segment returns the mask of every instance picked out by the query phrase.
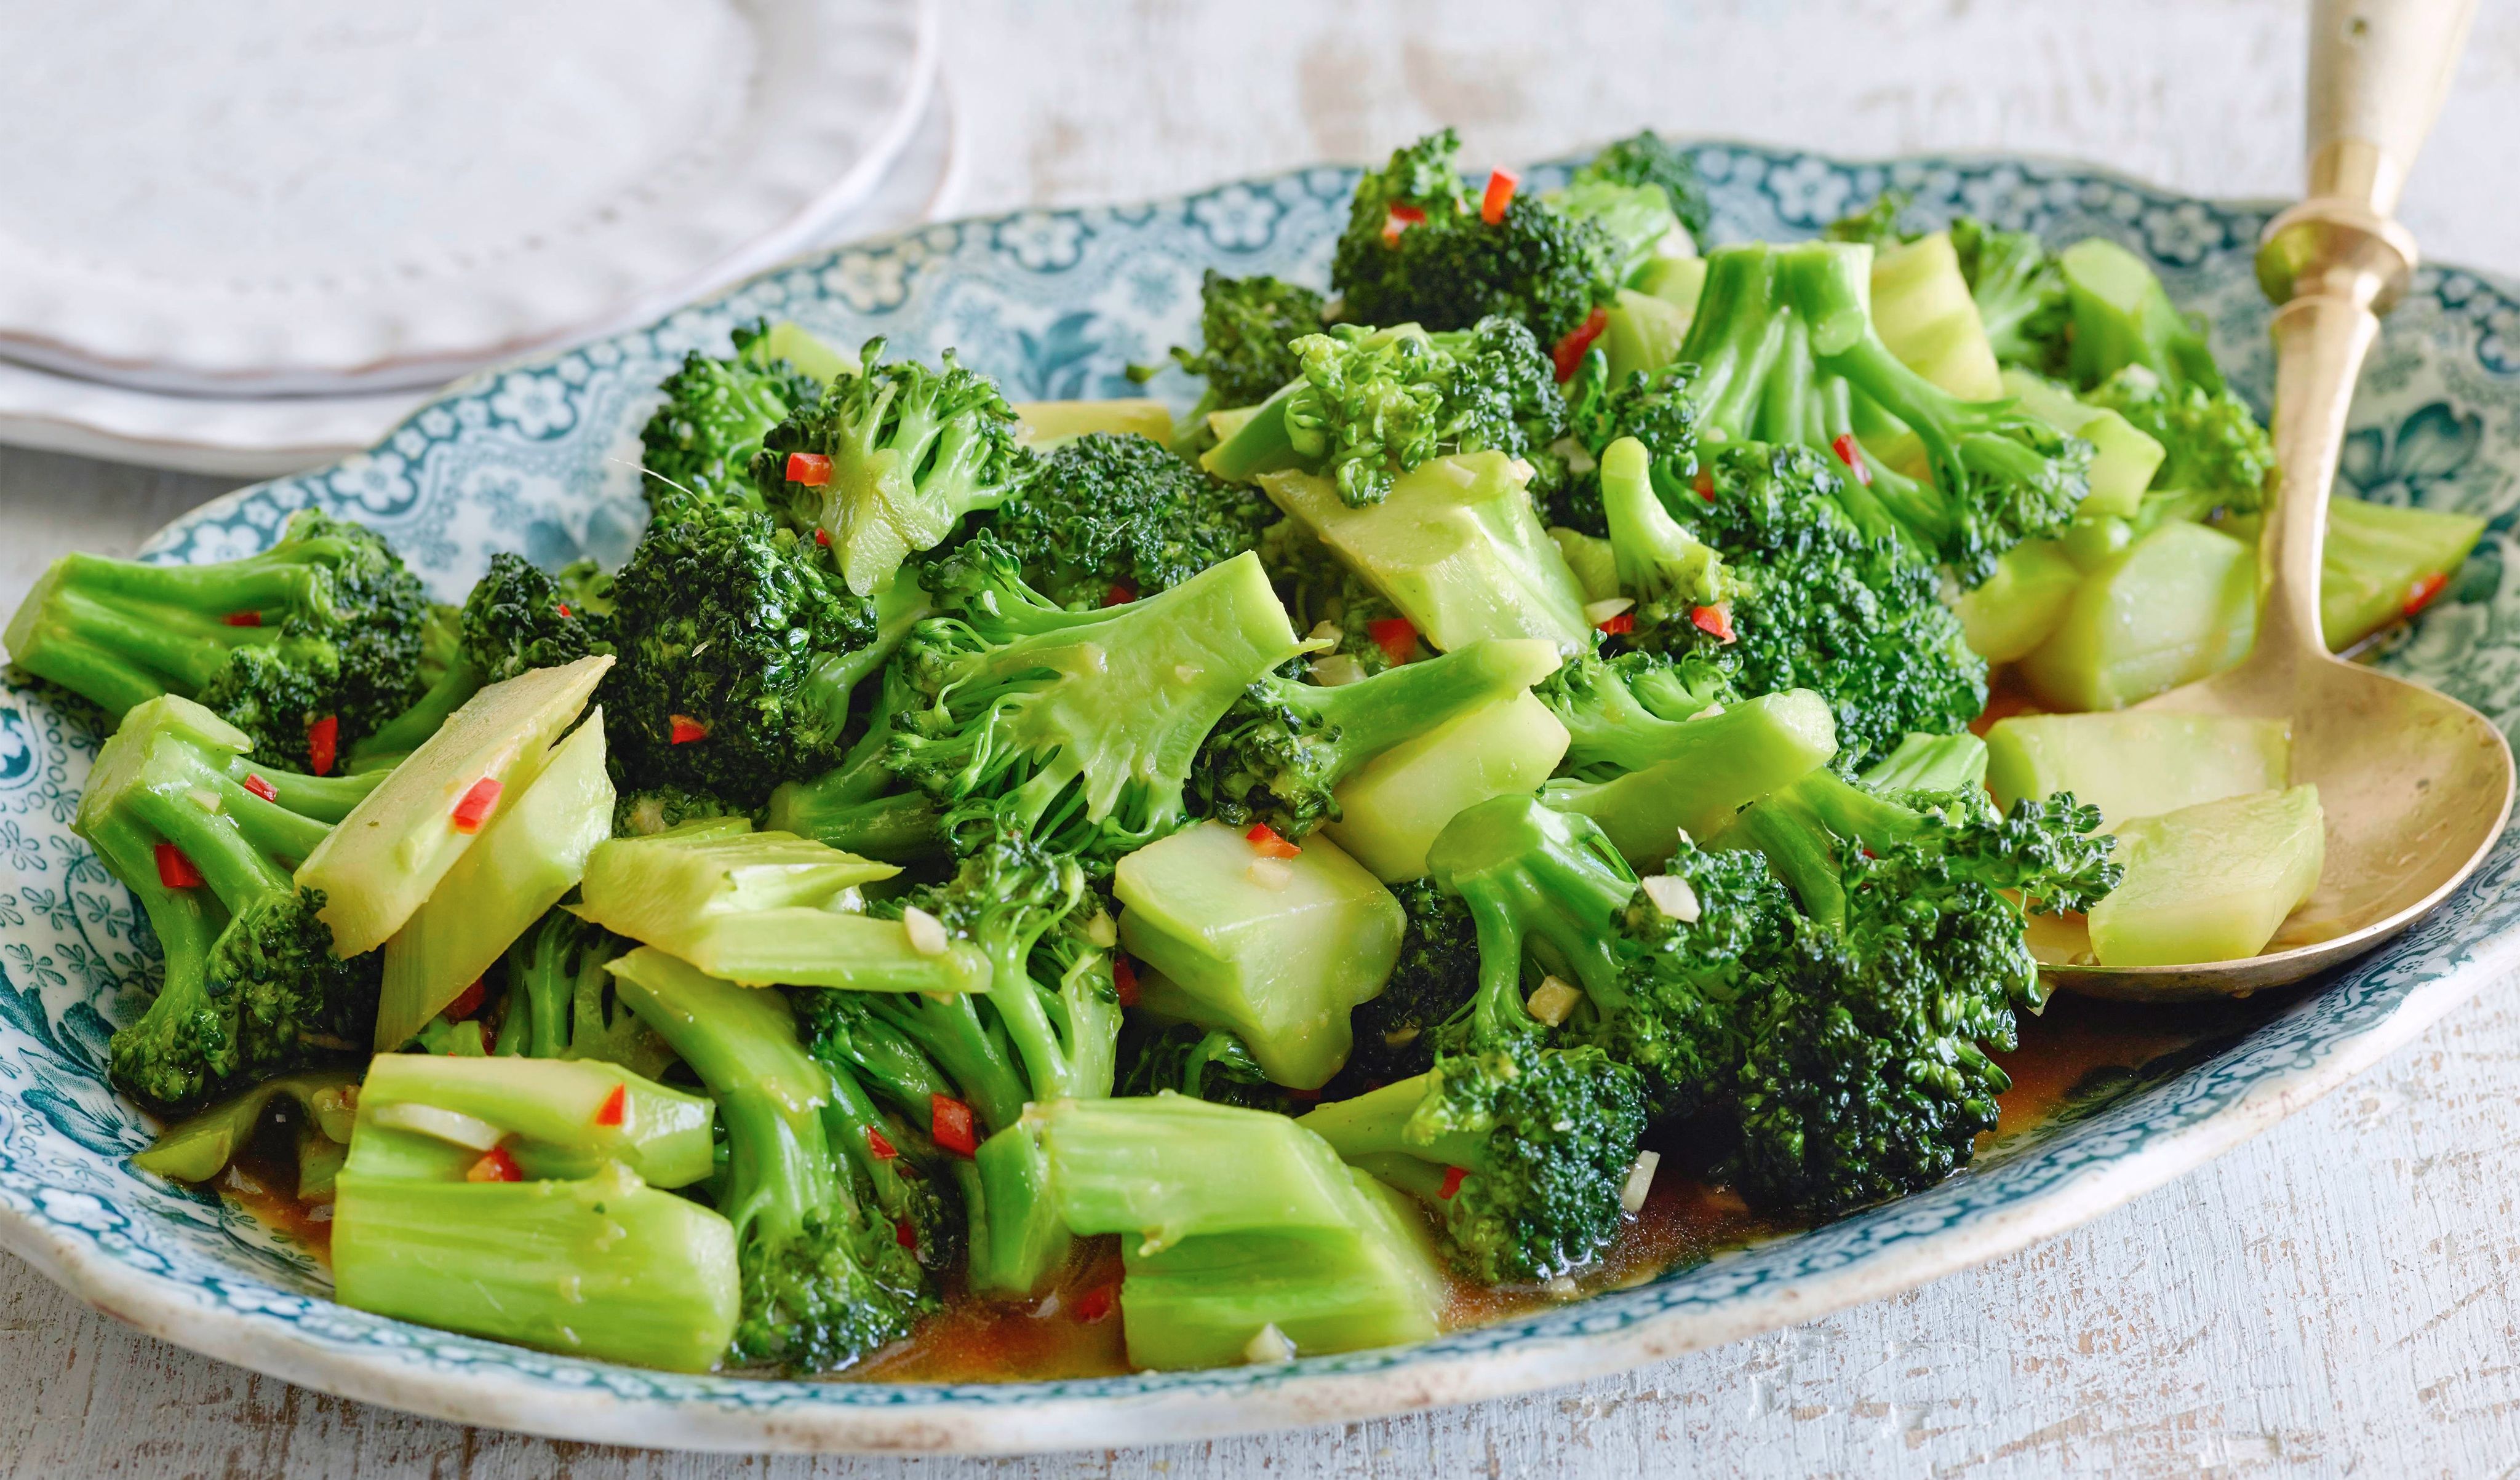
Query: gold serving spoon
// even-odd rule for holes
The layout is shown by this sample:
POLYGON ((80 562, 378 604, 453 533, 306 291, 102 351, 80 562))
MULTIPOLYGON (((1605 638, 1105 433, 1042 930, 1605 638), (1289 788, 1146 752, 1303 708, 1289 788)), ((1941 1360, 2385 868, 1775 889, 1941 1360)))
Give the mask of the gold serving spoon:
POLYGON ((2260 609, 2254 650, 2236 667, 2147 700, 2139 708, 2290 719, 2293 783, 2315 783, 2326 816, 2326 864, 2318 887, 2257 958, 2202 964, 2113 968, 2070 964, 2043 968, 2050 982, 2086 994, 2148 1001, 2245 994, 2304 979, 2392 938, 2442 900, 2480 864, 2513 808, 2514 761, 2502 733, 2482 714, 2443 694, 2330 655, 2320 635, 2319 580, 2327 509, 2357 378, 2385 314, 2403 293, 2418 256, 2412 237, 2392 218, 2408 167, 2435 119, 2473 12, 2473 0, 2317 0, 2312 12, 2308 197, 2270 223, 2256 260, 2261 285, 2280 306, 2272 328, 2278 354, 2272 438, 2280 472, 2260 534, 2260 609))

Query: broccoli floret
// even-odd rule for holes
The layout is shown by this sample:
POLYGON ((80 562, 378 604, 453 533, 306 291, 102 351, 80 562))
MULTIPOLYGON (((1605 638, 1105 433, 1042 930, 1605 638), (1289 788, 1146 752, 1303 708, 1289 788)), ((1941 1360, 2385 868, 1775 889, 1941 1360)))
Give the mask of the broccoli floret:
POLYGON ((2070 317, 2064 277, 2054 254, 2033 233, 2002 231, 1965 215, 1951 222, 1950 232, 1961 271, 1969 286, 1993 352, 2001 364, 2021 366, 2046 377, 2062 377, 2067 367, 2070 317))
POLYGON ((1209 269, 1201 282, 1201 350, 1173 349, 1173 356, 1187 373, 1205 379, 1208 387, 1200 405, 1208 410, 1257 405, 1301 372, 1292 341, 1323 329, 1326 302, 1315 291, 1264 275, 1235 280, 1209 269))
POLYGON ((1135 434, 1091 433, 1073 439, 1043 457, 1020 497, 1000 510, 990 525, 1007 548, 1021 553, 1026 583, 1058 605, 1080 611, 1156 594, 1256 545, 1262 529, 1277 516, 1266 501, 1248 486, 1218 482, 1153 440, 1135 434))
POLYGON ((141 702, 168 694, 197 700, 248 734, 258 750, 328 773, 338 754, 407 706, 419 693, 422 641, 431 613, 423 587, 378 534, 360 525, 308 509, 292 517, 271 549, 238 560, 194 565, 156 565, 73 553, 54 561, 13 616, 5 637, 14 663, 93 701, 116 719, 141 702))
POLYGON ((1352 1011, 1353 1046, 1348 1060, 1327 1093, 1331 1099, 1350 1098, 1392 1082, 1420 1075, 1433 1066, 1437 1030, 1466 1009, 1480 982, 1476 932, 1465 903, 1422 878, 1390 885, 1406 919, 1398 961, 1382 991, 1352 1011))
POLYGON ((1822 237, 1828 241, 1871 246, 1876 247, 1901 245, 1913 239, 1918 234, 1902 229, 1901 220, 1912 202, 1912 193, 1901 190, 1884 190, 1869 205, 1828 223, 1822 230, 1822 237))
POLYGON ((634 944, 586 921, 564 909, 555 908, 522 936, 504 956, 506 993, 492 1053, 542 1058, 589 1059, 614 1063, 650 1079, 660 1074, 675 1058, 665 1041, 616 999, 608 964, 630 950, 634 944))
POLYGON ((1532 691, 1565 726, 1570 740, 1557 774, 1585 780, 1606 780, 1623 772, 1642 770, 1667 758, 1676 726, 1709 710, 1737 701, 1740 696, 1722 665, 1703 652, 1691 652, 1677 660, 1662 653, 1633 650, 1609 658, 1587 654, 1565 664, 1532 691))
POLYGON ((2212 354, 2203 319, 2178 310, 2151 266, 2129 249, 2105 238, 2090 238, 2067 248, 2058 257, 2071 323, 2067 369, 2078 388, 2092 389, 2130 364, 2146 367, 2174 388, 2196 383, 2212 394, 2225 390, 2225 382, 2212 354))
POLYGON ((1285 838, 1301 837, 1341 815, 1334 788, 1384 750, 1471 711, 1513 696, 1557 668, 1557 655, 1547 643, 1529 640, 1487 640, 1334 688, 1271 674, 1254 681, 1222 718, 1201 746, 1192 781, 1205 814, 1236 826, 1263 821, 1285 838))
POLYGON ((1548 511, 1552 522, 1597 538, 1609 535, 1598 463, 1604 451, 1620 438, 1635 438, 1645 448, 1654 491, 1667 507, 1683 507, 1694 494, 1693 481, 1700 456, 1697 431, 1698 408, 1690 393, 1695 377, 1694 366, 1677 363, 1652 372, 1634 371, 1617 386, 1609 384, 1606 356, 1597 349, 1588 352, 1566 388, 1569 433, 1596 466, 1584 474, 1568 476, 1548 511))
POLYGON ((734 817, 753 818, 756 809, 742 807, 715 793, 668 785, 616 794, 613 835, 623 837, 653 835, 693 821, 734 817))
POLYGON ((1116 1094, 1123 1097, 1145 1097, 1169 1092, 1211 1102, 1284 1113, 1299 1100, 1268 1078, 1244 1042, 1230 1030, 1205 1028, 1197 1024, 1142 1017, 1126 1025, 1121 1033, 1116 1094))
POLYGON ((1678 223, 1693 237, 1702 237, 1712 219, 1712 205, 1694 167, 1686 155, 1649 129, 1607 145, 1573 174, 1576 184, 1594 181, 1630 186, 1649 185, 1660 188, 1678 223))
POLYGON ((666 399, 642 429, 644 490, 652 504, 675 491, 715 501, 761 507, 750 469, 767 433, 799 408, 814 404, 823 396, 823 382, 774 353, 767 322, 756 322, 733 331, 734 355, 714 358, 694 349, 659 387, 666 399))
POLYGON ((620 661, 607 682, 608 738, 627 791, 669 785, 714 794, 741 808, 757 805, 783 781, 823 771, 839 760, 852 692, 924 608, 916 582, 904 580, 876 600, 852 595, 822 551, 759 512, 682 499, 652 525, 619 574, 613 635, 620 661))
POLYGON ((980 531, 928 571, 942 615, 918 625, 888 677, 888 772, 923 791, 939 810, 944 832, 968 847, 1012 830, 1058 851, 1085 857, 1099 873, 1121 855, 1173 830, 1189 818, 1185 795, 1199 744, 1245 688, 1293 654, 1299 647, 1254 555, 1245 553, 1158 595, 1095 612, 1067 612, 1025 586, 1016 558, 989 531, 980 531))
POLYGON ((1028 474, 1035 456, 1016 441, 1015 415, 991 379, 962 367, 947 350, 940 369, 914 362, 879 363, 885 341, 878 336, 865 343, 859 374, 838 377, 819 401, 798 407, 766 434, 751 471, 765 506, 799 532, 828 544, 846 589, 864 598, 886 588, 907 557, 941 545, 967 514, 998 508, 1028 474))
POLYGON ((1838 744, 1849 765, 1859 765, 1912 732, 1957 732, 1984 709, 1987 664, 1968 648, 1959 621, 1942 600, 1935 568, 1891 538, 1861 533, 1830 495, 1841 481, 1822 457, 1800 448, 1745 446, 1723 449, 1702 469, 1707 496, 1688 495, 1682 520, 1722 557, 1736 591, 1706 622, 1692 610, 1661 613, 1661 621, 1641 620, 1625 641, 1634 648, 1711 663, 1745 696, 1806 688, 1824 695, 1835 714, 1838 744))
MULTIPOLYGON (((1456 1263, 1485 1283, 1547 1279, 1597 1257, 1623 1225, 1622 1195, 1645 1123, 1643 1084, 1637 1072, 1588 1045, 1557 1049, 1522 1002, 1525 954, 1575 937, 1571 922, 1592 913, 1584 902, 1564 900, 1541 840, 1590 827, 1515 795, 1482 803, 1457 816, 1427 854, 1434 883, 1462 897, 1476 926, 1480 982, 1468 1012, 1438 1030, 1434 1066, 1425 1075, 1320 1108, 1300 1120, 1357 1165, 1425 1200, 1440 1216, 1456 1263)), ((1606 867, 1634 882, 1605 842, 1598 843, 1606 867)))
POLYGON ((168 695, 134 707, 97 757, 72 827, 137 897, 165 954, 165 977, 145 1014, 113 1035, 109 1058, 114 1079, 153 1103, 178 1108, 312 1060, 360 1052, 372 1037, 382 977, 374 953, 345 962, 335 956, 322 891, 297 888, 291 874, 381 777, 311 778, 249 762, 249 738, 198 703, 168 695))
POLYGON ((1263 472, 1297 467, 1330 477, 1351 508, 1382 502, 1398 476, 1440 456, 1492 450, 1555 469, 1543 451, 1564 431, 1564 403, 1555 390, 1551 364, 1527 330, 1509 319, 1491 317, 1464 331, 1429 335, 1414 324, 1379 330, 1345 324, 1296 341, 1302 376, 1282 388, 1202 460, 1207 471, 1231 481, 1245 482, 1263 472))
POLYGON ((1869 250, 1857 245, 1812 243, 1778 248, 1759 244, 1720 248, 1709 257, 1707 281, 1679 360, 1696 363, 1701 437, 1798 444, 1835 457, 1849 470, 1836 497, 1868 535, 1894 534, 1953 570, 1965 587, 1984 579, 2002 554, 2023 538, 2054 534, 2069 521, 2088 489, 2091 444, 2064 435, 2005 402, 1967 403, 1940 389, 1899 361, 1873 332, 1868 308, 1869 250), (1922 471, 1915 475, 1896 470, 1873 443, 1893 445, 1876 431, 1899 426, 1914 437, 1922 471))
POLYGON ((2129 364, 2085 396, 2091 404, 2113 410, 2163 446, 2166 456, 2154 473, 2148 498, 2180 493, 2198 516, 2217 506, 2238 514, 2258 510, 2276 468, 2271 438, 2246 403, 2228 389, 2214 391, 2194 382, 2173 387, 2146 367, 2129 364))
POLYGON ((1295 519, 1284 517, 1264 529, 1257 550, 1294 627, 1314 640, 1327 640, 1332 645, 1314 658, 1317 671, 1332 663, 1345 679, 1377 674, 1411 653, 1418 640, 1416 630, 1391 603, 1295 519))
POLYGON ((1604 516, 1619 589, 1636 604, 1626 615, 1632 625, 1657 631, 1687 625, 1703 630, 1710 620, 1706 613, 1734 595, 1738 586, 1717 553, 1671 516, 1649 474, 1653 459, 1642 441, 1624 435, 1601 450, 1598 471, 1604 516))
POLYGON ((1458 136, 1448 128, 1395 152, 1384 168, 1362 177, 1331 263, 1331 285, 1349 321, 1375 324, 1416 323, 1433 330, 1462 330, 1494 314, 1520 321, 1542 344, 1554 345, 1615 290, 1621 246, 1601 226, 1579 220, 1533 197, 1517 193, 1494 225, 1485 222, 1457 170, 1458 136))
POLYGON ((742 1309, 728 1355, 736 1362, 774 1364, 793 1373, 832 1371, 905 1334, 937 1304, 932 1282, 897 1228, 876 1209, 852 1142, 871 1146, 866 1134, 881 1130, 864 1094, 839 1066, 810 1056, 799 1043, 795 1020, 782 993, 725 983, 648 946, 610 964, 623 1000, 671 1046, 717 1102, 729 1144, 725 1170, 710 1188, 714 1203, 736 1228, 742 1309))

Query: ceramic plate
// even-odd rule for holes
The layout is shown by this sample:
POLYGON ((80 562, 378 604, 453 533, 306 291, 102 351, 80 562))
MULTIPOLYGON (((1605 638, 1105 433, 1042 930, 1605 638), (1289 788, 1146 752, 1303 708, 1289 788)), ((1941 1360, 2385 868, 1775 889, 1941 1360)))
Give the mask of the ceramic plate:
MULTIPOLYGON (((101 1308, 178 1343, 330 1392, 467 1421, 612 1443, 737 1449, 1022 1450, 1134 1444, 1374 1414, 1560 1384, 1889 1295, 2081 1223, 2254 1135, 2396 1048, 2520 955, 2520 837, 2511 834, 2440 911, 2383 951, 2268 1009, 2249 1030, 2185 1067, 2008 1138, 1968 1172, 1932 1190, 1808 1233, 1779 1238, 1630 1288, 1405 1348, 1304 1360, 1284 1367, 998 1385, 799 1383, 665 1374, 556 1357, 385 1321, 333 1304, 315 1261, 214 1198, 151 1181, 124 1164, 151 1131, 101 1080, 109 1026, 138 1010, 151 955, 127 898, 66 829, 97 739, 22 689, 0 708, 0 1239, 101 1308)), ((1201 268, 1322 275, 1354 172, 1322 167, 1145 205, 1015 214, 932 227, 785 268, 719 299, 544 363, 496 374, 422 411, 374 449, 328 469, 232 494, 167 528, 150 549, 161 561, 217 560, 262 547, 291 510, 317 504, 382 526, 444 598, 458 597, 494 550, 517 549, 539 562, 623 556, 639 530, 636 434, 666 366, 753 315, 787 315, 843 345, 879 332, 921 357, 954 345, 1020 399, 1131 395, 1123 370, 1192 334, 1201 268)), ((2364 375, 2343 475, 2368 499, 2483 512, 2494 523, 2467 574, 2383 660, 2507 721, 2520 710, 2520 600, 2500 579, 2520 495, 2520 297, 2509 285, 2458 268, 2425 267, 2364 375)), ((1715 239, 1803 236, 1888 185, 1912 190, 1925 212, 1964 211, 2066 241, 2096 232, 2154 261, 2176 297, 2215 316, 2218 352, 2263 404, 2272 364, 2249 258, 2266 207, 2181 199, 2088 167, 2010 158, 1921 158, 1867 164, 1723 143, 1694 151, 1718 205, 1715 239)))
MULTIPOLYGON (((407 389, 354 395, 200 396, 134 388, 47 371, 0 359, 0 442, 194 472, 261 478, 334 462, 377 442, 440 391, 407 389)), ((875 189, 831 219, 815 221, 811 241, 818 245, 892 234, 951 213, 963 164, 951 101, 942 83, 932 90, 922 120, 875 189)), ((645 313, 605 328, 646 321, 645 313)), ((720 280, 731 283, 749 274, 748 268, 720 280)))
POLYGON ((811 246, 810 232, 872 188, 916 123, 936 71, 935 8, 928 0, 444 0, 380 9, 286 0, 234 7, 166 0, 93 0, 77 7, 0 7, 0 136, 49 142, 1 155, 0 355, 118 384, 198 394, 343 393, 438 384, 481 365, 648 318, 811 246))

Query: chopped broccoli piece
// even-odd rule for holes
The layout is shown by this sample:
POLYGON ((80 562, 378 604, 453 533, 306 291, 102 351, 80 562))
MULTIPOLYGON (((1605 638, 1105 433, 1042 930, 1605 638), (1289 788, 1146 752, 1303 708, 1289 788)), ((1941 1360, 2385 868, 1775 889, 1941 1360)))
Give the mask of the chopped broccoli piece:
POLYGON ((1384 325, 1416 323, 1432 330, 1460 330, 1495 314, 1521 322, 1541 344, 1553 345, 1615 291, 1620 246, 1607 231, 1525 194, 1516 194, 1495 225, 1485 223, 1457 171, 1458 136, 1447 128, 1395 152, 1384 168, 1362 177, 1331 263, 1331 285, 1349 321, 1384 325))
POLYGON ((1609 445, 1622 438, 1638 439, 1647 452, 1654 491, 1668 507, 1679 508, 1695 496, 1691 481, 1700 461, 1697 427, 1699 409, 1690 392, 1696 374, 1694 366, 1676 363, 1652 372, 1631 372, 1619 385, 1610 384, 1606 356, 1596 350, 1588 352, 1567 387, 1570 434, 1596 466, 1586 473, 1568 476, 1548 510, 1552 522, 1598 538, 1609 533, 1597 462, 1609 445))
POLYGON ((655 1078, 675 1057, 665 1041, 618 1001, 608 964, 635 945, 582 919, 566 909, 555 908, 511 948, 504 959, 506 996, 492 1052, 541 1058, 589 1059, 616 1064, 646 1078, 655 1078))
POLYGON ((1281 518, 1263 531, 1257 550, 1294 626, 1310 639, 1330 641, 1331 647, 1314 656, 1316 668, 1330 662, 1344 679, 1368 677, 1395 665, 1394 648, 1406 658, 1418 641, 1414 625, 1409 628, 1409 645, 1383 643, 1376 632, 1396 634, 1407 620, 1395 605, 1295 518, 1281 518))
POLYGON ((1285 1113, 1299 1099, 1269 1079, 1243 1041, 1230 1030, 1142 1016, 1122 1028, 1116 1093, 1123 1097, 1147 1097, 1168 1092, 1216 1103, 1285 1113))
POLYGON ((1382 502, 1397 476, 1444 455, 1492 450, 1554 469, 1543 452, 1563 431, 1564 406, 1554 387, 1551 364, 1527 330, 1509 319, 1490 317, 1463 331, 1430 335, 1412 324, 1379 330, 1345 324, 1296 341, 1302 377, 1288 383, 1202 460, 1209 471, 1235 482, 1246 481, 1263 472, 1301 468, 1330 477, 1351 508, 1382 502))
POLYGON ((1315 291, 1264 275, 1235 280, 1209 269, 1201 282, 1201 350, 1173 349, 1173 356, 1187 373, 1205 379, 1208 389, 1200 404, 1209 409, 1257 405, 1301 372, 1293 341, 1323 329, 1326 302, 1315 291))
POLYGON ((422 642, 432 613, 421 585, 377 533, 309 509, 292 516, 270 550, 232 561, 193 565, 158 565, 73 553, 52 562, 8 624, 6 642, 13 663, 95 702, 115 718, 161 694, 195 699, 243 731, 261 752, 329 771, 334 744, 345 749, 401 710, 419 694, 422 642), (330 740, 310 739, 325 720, 330 740))
POLYGON ((1135 434, 1091 433, 1068 441, 1044 457, 1019 497, 1000 510, 990 525, 1006 548, 1022 554, 1025 582, 1056 605, 1086 611, 1168 590, 1223 560, 1253 548, 1276 512, 1250 487, 1218 482, 1165 447, 1135 434))
POLYGON ((1466 1010, 1479 983, 1479 959, 1475 930, 1466 904, 1421 877, 1389 886, 1407 919, 1398 962, 1380 994, 1358 1006, 1351 1014, 1353 1045, 1348 1061, 1328 1092, 1331 1099, 1350 1098, 1391 1082, 1419 1075, 1432 1067, 1439 1029, 1466 1010))
POLYGON ((1632 186, 1648 185, 1659 187, 1679 224, 1693 237, 1702 237, 1712 220, 1712 206, 1693 164, 1680 149, 1649 130, 1608 144, 1573 174, 1576 184, 1596 181, 1632 186))
POLYGON ((2258 510, 2276 468, 2271 438, 2246 403, 2228 388, 2216 391, 2194 382, 2173 386, 2142 365, 2128 365, 2086 395, 2090 404, 2116 411, 2138 429, 2160 443, 2166 455, 2152 477, 2153 496, 2171 492, 2186 494, 2199 515, 2216 506, 2240 515, 2258 510))
POLYGON ((2100 383, 2129 364, 2142 365, 2174 387, 2198 384, 2211 394, 2227 388, 2211 352, 2202 319, 2179 311, 2151 267, 2128 248, 2104 238, 2090 238, 2067 248, 2058 256, 2072 323, 2068 368, 2077 386, 2088 389, 2100 383))
POLYGON ((666 399, 642 429, 644 491, 652 506, 675 493, 757 508, 762 504, 749 470, 766 434, 798 408, 813 405, 823 396, 823 381, 775 354, 769 325, 759 321, 733 331, 734 355, 720 358, 693 350, 659 387, 666 399))
POLYGON ((291 873, 380 780, 378 776, 305 777, 251 763, 248 736, 191 700, 167 695, 135 706, 97 756, 72 826, 138 899, 165 954, 165 976, 146 1012, 112 1036, 109 1063, 116 1080, 150 1102, 174 1108, 195 1105, 219 1093, 311 1061, 362 1051, 372 1035, 381 976, 374 954, 344 961, 335 956, 322 891, 296 887, 291 873))
POLYGON ((1972 217, 1957 217, 1949 228, 1963 276, 1968 283, 1991 346, 2000 364, 2020 366, 2053 379, 2066 374, 2070 318, 2064 278, 2055 256, 2034 233, 2002 231, 1972 217))
POLYGON ((863 598, 887 588, 906 558, 944 543, 966 514, 998 508, 1028 474, 1034 456, 1015 439, 1016 417, 992 380, 960 366, 949 349, 940 369, 914 362, 879 363, 885 341, 878 336, 863 346, 861 373, 836 380, 818 402, 799 406, 766 435, 751 471, 765 506, 798 531, 828 543, 846 589, 863 598), (806 454, 818 464, 809 473, 791 454, 806 454))

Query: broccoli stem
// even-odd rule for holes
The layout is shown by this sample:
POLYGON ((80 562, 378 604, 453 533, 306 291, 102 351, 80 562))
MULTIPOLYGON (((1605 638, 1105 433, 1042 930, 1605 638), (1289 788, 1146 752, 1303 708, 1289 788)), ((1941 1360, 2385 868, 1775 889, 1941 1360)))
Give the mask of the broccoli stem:
POLYGON ((1438 1091, 1432 1071, 1386 1085, 1351 1099, 1325 1103, 1297 1119, 1296 1123, 1322 1137, 1344 1159, 1430 1204, 1441 1199, 1445 1166, 1457 1166, 1471 1174, 1486 1170, 1487 1137, 1462 1131, 1412 1132, 1412 1123, 1419 1108, 1438 1091))
MULTIPOLYGON (((930 1088, 924 1093, 948 1093, 970 1103, 986 1129, 995 1132, 1014 1123, 1031 1096, 1022 1069, 1003 1028, 982 1015, 972 995, 962 995, 944 999, 868 994, 863 1000, 869 1012, 923 1051, 952 1082, 944 1091, 930 1088)), ((913 1087, 918 1081, 904 1079, 903 1107, 915 1117, 925 1114, 929 1102, 913 1087)))
POLYGON ((448 659, 444 672, 425 690, 415 704, 351 745, 346 768, 353 773, 386 770, 417 749, 482 687, 484 675, 460 650, 448 659))
POLYGON ((1228 482, 1248 483, 1262 473, 1294 468, 1304 461, 1293 445, 1285 410, 1307 383, 1300 376, 1274 391, 1228 436, 1200 458, 1200 466, 1211 474, 1228 482))

